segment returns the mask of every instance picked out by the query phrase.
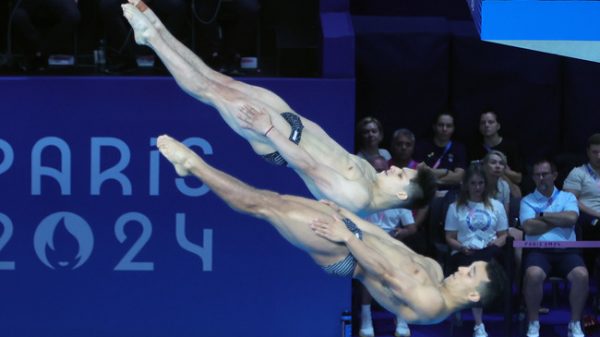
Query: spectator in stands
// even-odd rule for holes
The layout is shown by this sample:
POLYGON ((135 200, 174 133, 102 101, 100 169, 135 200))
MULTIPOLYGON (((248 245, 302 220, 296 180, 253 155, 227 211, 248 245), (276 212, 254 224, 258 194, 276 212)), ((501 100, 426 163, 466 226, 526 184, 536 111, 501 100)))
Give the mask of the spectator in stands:
POLYGON ((390 164, 399 167, 406 167, 416 169, 418 164, 418 162, 413 159, 416 138, 413 132, 404 128, 396 130, 393 135, 390 146, 391 154, 390 164))
MULTIPOLYGON (((550 273, 565 276, 572 283, 569 298, 571 309, 571 317, 568 327, 568 336, 573 337, 584 337, 580 322, 588 293, 589 280, 588 271, 579 252, 569 249, 552 248, 554 249, 528 249, 524 262, 525 272, 523 283, 523 290, 529 323, 526 337, 539 337, 539 310, 543 294, 543 282, 550 273)), ((576 236, 575 226, 579 212, 577 205, 577 200, 572 193, 558 190, 554 185, 557 174, 556 166, 548 160, 539 160, 533 166, 533 179, 536 187, 535 191, 522 199, 520 209, 520 217, 526 241, 576 241, 576 236)))
POLYGON ((391 155, 388 150, 379 147, 382 141, 384 136, 382 124, 378 119, 369 116, 361 119, 356 126, 356 138, 358 142, 358 147, 357 156, 370 161, 372 157, 381 156, 388 161, 391 159, 391 155))
MULTIPOLYGON (((464 169, 466 166, 466 152, 463 144, 452 139, 455 129, 454 118, 449 112, 444 112, 437 115, 432 126, 434 135, 431 140, 420 141, 417 148, 415 159, 422 163, 423 167, 427 167, 431 168, 439 183, 438 190, 445 191, 458 188, 464 174, 464 169)), ((443 191, 440 196, 444 195, 443 191)))
POLYGON ((48 54, 53 53, 73 54, 75 32, 80 21, 80 14, 76 0, 23 0, 17 3, 18 7, 14 9, 13 23, 15 35, 21 42, 25 56, 19 67, 24 71, 44 69, 48 64, 48 54))
POLYGON ((577 198, 580 212, 579 222, 582 226, 584 238, 588 240, 598 240, 600 236, 600 231, 596 226, 600 218, 600 133, 596 133, 589 138, 586 151, 588 159, 588 163, 572 169, 564 182, 563 186, 564 190, 573 193, 577 198))
MULTIPOLYGON (((497 150, 490 150, 485 156, 482 162, 488 181, 488 192, 490 197, 502 203, 508 216, 509 214, 511 198, 509 183, 505 178, 503 173, 506 168, 506 158, 503 153, 497 150)), ((508 232, 510 236, 519 241, 523 239, 523 234, 522 230, 512 226, 511 219, 509 219, 509 225, 508 232)), ((522 248, 515 248, 514 252, 516 272, 520 274, 522 257, 522 248)), ((547 313, 547 308, 542 309, 547 313)))
MULTIPOLYGON (((582 232, 582 240, 600 240, 600 226, 598 223, 600 220, 600 133, 595 133, 588 140, 586 152, 588 159, 588 163, 572 169, 563 184, 563 189, 574 194, 577 198, 580 215, 578 219, 578 225, 582 232)), ((584 250, 584 256, 587 266, 592 270, 596 280, 598 283, 600 276, 597 269, 600 264, 600 259, 596 250, 584 250)))
MULTIPOLYGON (((136 46, 133 42, 133 35, 127 22, 123 17, 122 12, 121 4, 128 2, 125 0, 99 0, 100 17, 103 23, 107 48, 107 55, 108 71, 120 73, 133 71, 137 68, 136 55, 136 46)), ((182 40, 185 32, 185 26, 189 13, 189 2, 186 0, 147 0, 148 4, 152 6, 167 28, 180 40, 182 40)))
MULTIPOLYGON (((416 138, 413 132, 404 128, 399 128, 393 134, 392 139, 390 144, 391 156, 392 157, 389 161, 389 166, 406 167, 413 169, 417 169, 418 162, 413 159, 416 138)), ((416 225, 419 230, 423 229, 427 217, 429 206, 427 206, 413 210, 413 215, 416 225)), ((412 249, 422 254, 426 254, 427 247, 419 247, 413 246, 412 249)))
POLYGON ((508 213, 510 201, 510 188, 508 182, 503 178, 506 167, 506 157, 501 151, 493 150, 486 154, 482 161, 482 165, 484 169, 488 183, 488 193, 490 197, 499 201, 503 204, 504 208, 508 213))
POLYGON ((434 256, 438 259, 443 258, 445 252, 436 247, 436 243, 445 243, 444 219, 450 204, 456 200, 457 192, 465 172, 466 162, 466 152, 463 144, 452 139, 455 130, 454 117, 448 112, 442 112, 435 117, 432 124, 433 136, 432 140, 419 140, 415 154, 415 160, 419 162, 418 168, 431 168, 437 179, 438 191, 428 206, 428 242, 432 243, 430 256, 434 256))
POLYGON ((479 130, 482 136, 482 143, 476 143, 469 148, 469 157, 471 161, 476 160, 481 160, 486 154, 492 150, 496 150, 500 151, 506 155, 506 167, 503 173, 503 177, 509 184, 512 195, 520 198, 521 194, 519 186, 522 180, 522 166, 520 153, 517 144, 501 136, 499 132, 501 125, 498 120, 498 116, 496 112, 492 110, 486 110, 480 115, 479 130))
MULTIPOLYGON (((414 241, 408 240, 416 234, 418 229, 416 225, 411 211, 403 208, 392 208, 368 215, 365 219, 381 228, 391 236, 399 240, 404 242, 407 246, 416 251, 414 245, 414 241)), ((374 337, 374 331, 371 310, 372 297, 364 286, 360 285, 361 303, 361 324, 359 334, 362 337, 374 337)), ((403 318, 398 316, 396 319, 396 324, 395 337, 410 336, 410 330, 407 323, 403 318)), ((388 169, 388 161, 381 155, 371 156, 369 161, 378 173, 388 169)))
MULTIPOLYGON (((501 259, 501 247, 505 245, 508 226, 506 212, 502 203, 490 197, 485 173, 478 164, 472 164, 467 170, 456 202, 451 204, 446 215, 445 228, 446 233, 445 237, 448 245, 452 250, 452 264, 458 266, 466 266, 475 261, 489 261, 493 259, 501 259)), ((472 308, 475 323, 473 337, 484 337, 488 336, 482 321, 483 307, 477 306, 472 308)))

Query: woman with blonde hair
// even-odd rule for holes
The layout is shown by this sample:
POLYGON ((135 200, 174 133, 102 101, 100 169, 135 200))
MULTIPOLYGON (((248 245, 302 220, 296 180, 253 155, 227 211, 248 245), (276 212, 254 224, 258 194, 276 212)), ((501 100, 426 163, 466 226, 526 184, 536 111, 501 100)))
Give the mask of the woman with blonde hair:
POLYGON ((506 156, 501 152, 497 150, 492 150, 486 154, 486 155, 481 162, 482 167, 486 175, 488 182, 488 190, 489 196, 501 202, 504 206, 506 210, 508 213, 511 193, 510 186, 507 180, 503 178, 504 171, 506 168, 506 156))
POLYGON ((357 150, 356 155, 370 161, 371 157, 381 156, 389 161, 391 159, 391 155, 388 150, 379 147, 384 138, 383 127, 380 121, 374 117, 369 116, 363 118, 357 123, 356 128, 357 150))

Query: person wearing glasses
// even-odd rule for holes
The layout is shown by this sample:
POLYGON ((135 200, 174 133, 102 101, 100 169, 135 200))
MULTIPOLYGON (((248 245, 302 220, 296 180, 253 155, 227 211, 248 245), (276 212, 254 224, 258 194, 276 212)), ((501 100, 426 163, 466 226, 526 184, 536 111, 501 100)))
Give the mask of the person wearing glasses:
MULTIPOLYGON (((569 298, 571 309, 571 317, 568 327, 568 337, 584 337, 580 322, 588 294, 589 275, 581 254, 573 249, 545 248, 543 249, 527 249, 526 255, 523 262, 524 267, 523 292, 527 309, 528 323, 527 337, 539 337, 540 324, 539 319, 539 310, 543 295, 543 282, 550 274, 568 278, 571 284, 569 298)), ((572 193, 559 190, 555 185, 557 170, 555 164, 548 160, 542 159, 534 163, 532 177, 536 187, 534 192, 526 196, 521 200, 520 211, 520 217, 526 241, 577 241, 575 227, 579 213, 577 200, 572 193)))

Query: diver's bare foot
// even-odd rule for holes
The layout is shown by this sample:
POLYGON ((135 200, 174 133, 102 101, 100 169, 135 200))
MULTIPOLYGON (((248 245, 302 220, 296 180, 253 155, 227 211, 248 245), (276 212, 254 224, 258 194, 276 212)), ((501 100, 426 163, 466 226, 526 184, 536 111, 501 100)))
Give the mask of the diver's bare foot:
POLYGON ((182 176, 186 176, 190 174, 190 170, 192 169, 194 161, 197 156, 198 155, 183 144, 167 135, 160 135, 157 140, 157 146, 162 155, 173 164, 178 175, 182 176))
POLYGON ((142 13, 149 8, 142 0, 129 0, 128 2, 138 8, 142 13))
POLYGON ((160 30, 164 28, 164 26, 156 14, 141 0, 128 0, 128 2, 138 8, 140 11, 157 30, 160 30))
POLYGON ((123 14, 130 24, 134 30, 135 40, 137 44, 149 46, 148 39, 151 38, 157 34, 155 27, 151 23, 141 11, 138 8, 131 4, 127 3, 122 5, 123 14))

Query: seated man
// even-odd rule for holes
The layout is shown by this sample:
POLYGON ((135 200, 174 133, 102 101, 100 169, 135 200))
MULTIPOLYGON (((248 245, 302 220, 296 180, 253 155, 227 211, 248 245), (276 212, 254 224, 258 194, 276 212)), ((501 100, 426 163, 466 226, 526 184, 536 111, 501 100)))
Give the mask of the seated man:
MULTIPOLYGON (((523 282, 523 291, 526 304, 529 323, 526 337, 539 337, 539 310, 543 294, 543 282, 551 271, 555 270, 561 276, 565 276, 572 283, 569 298, 571 309, 571 319, 568 325, 568 337, 584 337, 580 322, 583 310, 587 299, 589 278, 587 269, 579 252, 567 249, 556 249, 530 249, 524 261, 525 274, 523 282)), ((575 226, 579 212, 575 196, 571 193, 558 190, 554 185, 557 174, 556 166, 547 160, 540 160, 533 165, 533 179, 537 190, 521 199, 520 215, 526 241, 576 241, 575 226)))
POLYGON ((396 166, 378 175, 367 161, 348 152, 332 139, 316 124, 295 113, 283 99, 266 89, 242 83, 211 69, 192 52, 170 35, 153 13, 142 1, 133 0, 129 1, 138 5, 127 4, 123 5, 124 14, 134 29, 136 42, 151 47, 156 52, 182 89, 199 100, 216 108, 226 123, 237 133, 248 141, 256 153, 273 163, 281 165, 288 165, 298 173, 314 196, 331 200, 354 212, 362 211, 369 212, 402 206, 407 207, 408 194, 399 192, 403 175, 414 176, 417 172, 411 169, 400 170, 396 166), (245 118, 249 118, 250 123, 240 120, 240 110, 245 118))
MULTIPOLYGON (((573 193, 577 198, 579 208, 581 212, 579 221, 584 231, 584 236, 594 229, 600 218, 600 133, 595 133, 588 140, 586 151, 588 159, 588 163, 579 166, 572 169, 564 182, 563 190, 573 193)), ((600 235, 590 235, 589 240, 595 240, 600 238, 600 235)))
POLYGON ((184 145, 167 136, 160 136, 157 142, 158 149, 175 167, 179 174, 192 174, 200 179, 233 209, 267 221, 290 243, 309 254, 313 260, 327 272, 343 276, 351 276, 362 282, 377 301, 388 310, 410 322, 424 324, 439 322, 454 311, 481 302, 485 304, 506 285, 507 280, 500 265, 478 261, 467 267, 463 267, 445 280, 440 265, 430 258, 417 254, 379 228, 331 202, 320 202, 305 198, 256 189, 212 167, 196 154, 184 145))
MULTIPOLYGON (((596 133, 589 137, 586 151, 588 162, 580 166, 574 167, 570 172, 563 184, 564 190, 572 193, 577 197, 580 213, 578 224, 580 227, 583 240, 600 240, 600 232, 598 224, 600 217, 600 133, 596 133)), ((593 268, 600 262, 600 258, 596 250, 585 250, 583 254, 588 267, 593 268)))

